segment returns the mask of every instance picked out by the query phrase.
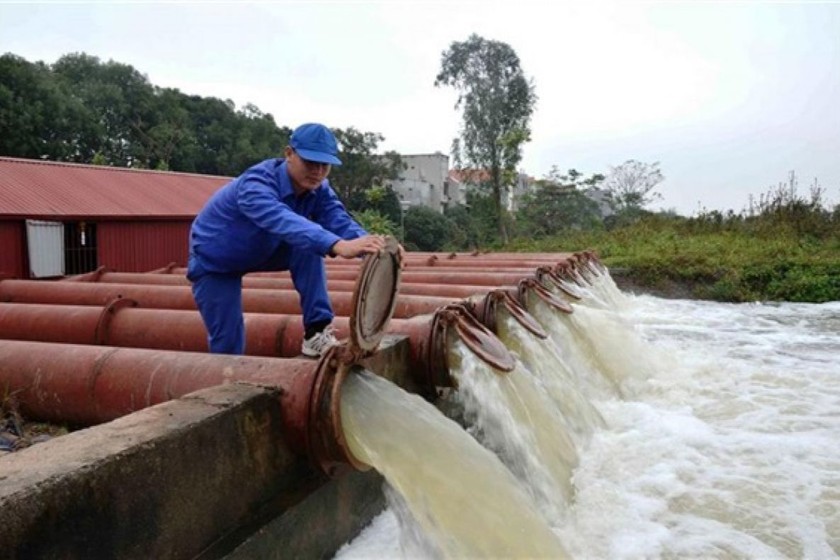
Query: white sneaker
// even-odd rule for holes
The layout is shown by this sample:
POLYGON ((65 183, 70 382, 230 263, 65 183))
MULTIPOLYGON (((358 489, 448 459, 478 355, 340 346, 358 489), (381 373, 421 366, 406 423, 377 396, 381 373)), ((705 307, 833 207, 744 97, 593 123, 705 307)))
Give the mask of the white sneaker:
POLYGON ((331 347, 340 344, 334 333, 334 326, 328 325, 322 331, 303 341, 302 348, 302 354, 309 357, 319 357, 331 347))

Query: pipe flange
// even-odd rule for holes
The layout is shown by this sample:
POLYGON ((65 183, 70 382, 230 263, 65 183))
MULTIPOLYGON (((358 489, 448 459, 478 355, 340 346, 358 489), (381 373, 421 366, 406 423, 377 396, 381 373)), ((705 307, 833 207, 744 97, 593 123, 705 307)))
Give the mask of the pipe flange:
POLYGON ((354 289, 352 312, 350 316, 350 344, 362 354, 367 355, 375 351, 384 335, 396 307, 400 280, 401 268, 398 244, 394 238, 388 237, 384 250, 366 256, 360 270, 358 279, 354 289))
POLYGON ((109 301, 104 307, 101 313, 94 331, 94 344, 99 345, 108 345, 108 335, 111 322, 114 315, 121 309, 128 307, 135 307, 139 304, 136 300, 128 298, 116 298, 109 301))
POLYGON ((561 312, 569 314, 573 312, 571 305, 565 301, 557 297, 553 294, 543 285, 535 279, 525 279, 521 281, 520 285, 524 286, 527 291, 534 294, 540 299, 551 307, 561 312))
POLYGON ((505 345, 486 327, 482 324, 461 304, 453 304, 445 308, 446 313, 445 318, 448 326, 453 327, 467 347, 481 360, 502 372, 510 372, 515 368, 516 362, 513 356, 505 345))
POLYGON ((481 319, 482 323, 490 330, 496 334, 498 331, 498 310, 500 302, 514 320, 527 330, 539 338, 543 339, 547 338, 547 334, 543 328, 535 318, 512 296, 508 290, 502 289, 498 289, 492 291, 485 296, 481 319))
POLYGON ((308 413, 307 448, 308 456, 317 467, 330 477, 337 477, 352 470, 365 471, 372 467, 354 456, 349 448, 344 434, 340 411, 341 391, 345 379, 360 367, 344 360, 347 355, 342 349, 343 345, 330 348, 320 359, 316 369, 315 377, 309 399, 308 413))

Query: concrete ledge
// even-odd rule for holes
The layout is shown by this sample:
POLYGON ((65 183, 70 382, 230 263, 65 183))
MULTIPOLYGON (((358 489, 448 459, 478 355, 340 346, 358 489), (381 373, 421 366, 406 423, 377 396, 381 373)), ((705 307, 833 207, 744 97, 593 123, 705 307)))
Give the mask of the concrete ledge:
POLYGON ((223 558, 227 560, 280 559, 296 558, 321 559, 331 559, 340 547, 359 533, 385 506, 385 499, 382 491, 383 477, 373 470, 366 472, 352 472, 321 486, 295 507, 288 510, 262 527, 223 558))
POLYGON ((207 389, 127 416, 107 424, 72 433, 4 457, 0 462, 0 550, 6 558, 191 558, 248 517, 259 503, 293 485, 308 468, 304 459, 293 456, 280 439, 282 424, 276 391, 239 383, 207 389))

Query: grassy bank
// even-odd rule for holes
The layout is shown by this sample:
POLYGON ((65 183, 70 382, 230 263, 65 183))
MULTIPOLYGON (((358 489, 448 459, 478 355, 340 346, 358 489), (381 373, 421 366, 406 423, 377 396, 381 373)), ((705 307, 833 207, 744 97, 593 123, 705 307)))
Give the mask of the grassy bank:
POLYGON ((611 269, 626 275, 635 285, 655 291, 668 291, 669 287, 679 284, 683 293, 695 298, 734 302, 760 301, 822 302, 840 300, 840 236, 831 231, 813 231, 793 225, 776 223, 771 227, 758 223, 715 226, 691 221, 652 217, 630 225, 610 230, 571 232, 540 240, 518 240, 509 245, 505 250, 520 251, 570 251, 594 249, 611 269))

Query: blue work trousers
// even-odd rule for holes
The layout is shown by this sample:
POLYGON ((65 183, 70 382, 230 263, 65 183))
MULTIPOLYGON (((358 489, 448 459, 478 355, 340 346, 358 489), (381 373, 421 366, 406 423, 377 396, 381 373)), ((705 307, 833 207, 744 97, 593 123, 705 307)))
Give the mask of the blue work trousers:
MULTIPOLYGON (((221 274, 208 271, 201 265, 201 258, 190 254, 187 277, 192 283, 192 293, 208 333, 208 345, 211 353, 242 355, 245 351, 245 331, 242 302, 242 273, 221 274)), ((334 316, 327 289, 325 268, 322 255, 310 252, 297 251, 283 254, 271 265, 271 270, 289 270, 296 290, 299 294, 305 328, 317 322, 331 322, 334 316)))

